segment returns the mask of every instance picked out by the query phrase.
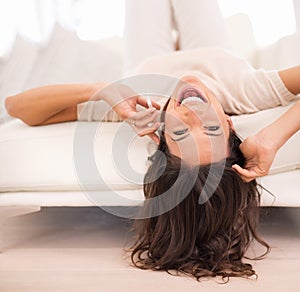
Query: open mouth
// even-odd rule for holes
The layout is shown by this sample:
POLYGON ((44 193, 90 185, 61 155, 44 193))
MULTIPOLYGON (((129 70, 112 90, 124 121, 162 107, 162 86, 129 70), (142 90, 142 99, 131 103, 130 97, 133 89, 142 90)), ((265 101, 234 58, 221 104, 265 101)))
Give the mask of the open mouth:
POLYGON ((178 106, 181 105, 183 105, 189 103, 205 103, 209 102, 207 100, 197 89, 189 87, 184 89, 179 96, 178 102, 178 106))

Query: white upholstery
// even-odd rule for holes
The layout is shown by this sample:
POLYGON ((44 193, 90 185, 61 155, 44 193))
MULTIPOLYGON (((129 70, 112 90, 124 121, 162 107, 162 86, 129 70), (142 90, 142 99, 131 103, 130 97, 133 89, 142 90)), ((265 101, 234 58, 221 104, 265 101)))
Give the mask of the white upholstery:
POLYGON ((286 36, 275 43, 263 48, 256 52, 253 64, 254 66, 272 70, 272 69, 285 68, 294 66, 300 63, 300 53, 299 55, 300 47, 300 32, 294 34, 286 36))
MULTIPOLYGON (((81 187, 78 181, 74 161, 73 152, 74 134, 76 130, 77 122, 65 123, 36 127, 30 127, 19 120, 14 120, 0 126, 0 160, 2 163, 0 171, 0 191, 80 191, 81 187)), ((118 135, 117 131, 122 126, 122 135, 127 134, 134 134, 133 130, 125 123, 103 123, 96 134, 94 147, 96 163, 99 168, 99 172, 108 186, 117 190, 135 189, 142 184, 142 180, 132 183, 126 181, 126 173, 118 173, 117 167, 118 163, 112 155, 112 150, 122 151, 122 155, 127 155, 132 158, 130 162, 135 170, 141 173, 140 179, 146 168, 148 137, 134 139, 130 145, 121 144, 113 146, 114 141, 118 135), (128 154, 124 152, 129 146, 128 154), (131 154, 134 147, 134 155, 131 154)), ((98 125, 97 123, 81 122, 88 127, 98 125)), ((97 190, 104 190, 105 186, 97 185, 97 190)), ((91 185, 97 184, 96 180, 95 182, 90 182, 91 185)), ((87 139, 83 135, 81 139, 87 139)))
POLYGON ((296 170, 270 175, 264 177, 259 180, 263 187, 269 191, 262 191, 262 205, 265 206, 295 207, 300 207, 300 198, 299 194, 300 190, 300 169, 296 169, 296 170))
MULTIPOLYGON (((28 126, 19 120, 13 120, 0 126, 0 159, 1 163, 0 174, 0 204, 6 204, 12 191, 11 196, 24 197, 29 196, 30 200, 26 199, 27 203, 37 202, 36 193, 47 192, 55 192, 53 199, 57 205, 57 191, 70 198, 70 192, 82 196, 81 190, 86 188, 90 190, 99 191, 99 195, 103 195, 100 204, 108 204, 110 190, 117 192, 121 197, 125 194, 133 199, 143 199, 142 186, 143 175, 146 171, 147 147, 150 139, 137 137, 126 142, 126 138, 135 136, 133 130, 125 123, 119 123, 75 122, 35 127, 28 126), (94 151, 96 164, 98 171, 106 184, 103 184, 93 178, 92 167, 86 164, 84 172, 92 179, 86 184, 82 185, 76 162, 75 145, 79 141, 88 141, 88 131, 94 127, 99 127, 94 140, 90 139, 91 146, 94 151), (129 165, 125 166, 125 172, 119 167, 125 164, 122 159, 128 157, 129 165), (84 126, 84 133, 77 136, 79 132, 79 125, 84 126), (79 140, 74 139, 75 133, 79 140)), ((297 192, 300 188, 300 162, 300 133, 298 133, 281 149, 276 158, 272 170, 272 175, 262 179, 262 184, 277 196, 276 205, 292 204, 300 206, 300 197, 297 192)), ((280 107, 253 114, 233 117, 233 121, 237 131, 244 138, 260 129, 286 111, 288 107, 280 107)), ((273 204, 273 198, 265 192, 263 203, 267 205, 273 204)), ((49 194, 41 200, 45 204, 51 204, 52 199, 49 194)), ((111 205, 117 205, 121 204, 117 197, 111 196, 111 205)), ((80 204, 87 205, 86 197, 80 204)), ((127 205, 134 204, 133 202, 122 202, 127 205)), ((83 151, 81 155, 88 157, 87 153, 83 151)))

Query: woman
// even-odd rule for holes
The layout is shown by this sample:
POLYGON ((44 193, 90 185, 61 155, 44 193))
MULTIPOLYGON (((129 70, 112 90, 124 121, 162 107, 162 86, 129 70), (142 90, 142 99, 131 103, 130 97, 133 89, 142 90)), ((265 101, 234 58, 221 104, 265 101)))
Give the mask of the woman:
POLYGON ((83 119, 91 119, 88 108, 103 107, 102 100, 114 107, 105 118, 110 121, 127 120, 141 136, 148 135, 159 144, 158 149, 150 159, 152 163, 145 176, 144 191, 146 199, 157 198, 166 193, 169 198, 153 206, 149 199, 142 210, 146 215, 162 209, 160 215, 146 216, 135 223, 138 237, 132 249, 132 261, 138 268, 171 271, 194 276, 197 280, 206 276, 221 276, 225 278, 233 276, 249 277, 256 274, 251 265, 243 262, 247 249, 252 241, 256 240, 269 250, 269 246, 257 234, 259 198, 255 180, 245 183, 236 171, 246 180, 261 174, 253 169, 253 164, 262 163, 253 152, 249 138, 240 148, 245 151, 247 162, 239 147, 241 142, 234 130, 228 114, 238 114, 254 112, 263 109, 286 104, 295 99, 300 92, 299 67, 278 71, 254 70, 247 62, 227 51, 229 42, 216 1, 190 1, 188 6, 181 0, 161 0, 143 1, 127 1, 127 24, 126 29, 127 49, 127 73, 153 73, 171 76, 179 79, 170 98, 166 101, 160 121, 159 104, 153 101, 151 106, 146 99, 127 86, 117 84, 110 86, 105 82, 90 84, 47 86, 30 90, 7 98, 6 107, 10 115, 21 119, 29 125, 39 125, 83 119), (178 31, 178 38, 174 43, 171 32, 173 23, 178 31), (138 104, 149 109, 143 111, 135 110, 138 104), (135 24, 138 19, 140 25, 137 30, 135 24), (175 52, 176 48, 182 51, 175 52))

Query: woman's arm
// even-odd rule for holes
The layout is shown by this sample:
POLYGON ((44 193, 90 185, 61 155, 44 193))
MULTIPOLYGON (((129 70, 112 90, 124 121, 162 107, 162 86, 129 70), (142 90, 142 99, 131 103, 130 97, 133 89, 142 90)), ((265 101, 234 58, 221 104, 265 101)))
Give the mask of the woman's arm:
POLYGON ((273 161, 277 152, 288 140, 292 136, 298 131, 300 130, 300 100, 297 103, 278 119, 273 123, 269 125, 253 136, 248 137, 240 146, 240 148, 246 158, 246 164, 243 168, 237 165, 233 165, 233 167, 241 176, 244 181, 248 182, 254 179, 268 174, 273 161))
POLYGON ((287 69, 281 70, 278 72, 280 77, 288 90, 295 95, 300 94, 300 65, 298 66, 292 67, 287 69))
POLYGON ((77 118, 77 104, 88 101, 97 91, 105 87, 108 83, 101 82, 97 83, 77 84, 70 84, 52 85, 35 88, 6 98, 5 105, 8 114, 12 116, 20 119, 26 123, 33 126, 54 123, 76 120, 77 118))
MULTIPOLYGON (((277 152, 296 132, 300 130, 300 100, 278 119, 263 129, 255 135, 248 138, 239 146, 246 158, 246 164, 244 169, 237 165, 232 166, 241 176, 246 181, 250 181, 258 177, 268 174, 270 168, 277 152)), ((300 66, 295 67, 279 71, 279 75, 288 90, 294 94, 300 94, 300 66)))
POLYGON ((113 84, 108 86, 108 83, 102 82, 97 83, 52 85, 32 89, 6 98, 5 105, 8 113, 12 116, 20 119, 27 124, 32 126, 36 126, 77 120, 77 104, 85 102, 89 100, 103 100, 109 104, 116 111, 120 118, 128 122, 132 125, 134 120, 135 130, 139 136, 147 135, 156 142, 158 143, 159 139, 155 132, 160 124, 157 120, 159 113, 155 110, 161 108, 154 100, 152 103, 153 108, 148 108, 149 106, 145 97, 140 96, 127 86, 120 84, 113 84), (148 110, 137 112, 136 108, 137 104, 149 109, 148 110), (152 123, 152 127, 148 125, 152 123))

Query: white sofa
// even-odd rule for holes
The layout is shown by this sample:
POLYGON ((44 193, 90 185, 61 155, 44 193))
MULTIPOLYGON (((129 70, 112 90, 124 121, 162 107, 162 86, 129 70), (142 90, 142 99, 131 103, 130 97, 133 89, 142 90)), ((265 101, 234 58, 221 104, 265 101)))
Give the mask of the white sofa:
MULTIPOLYGON (((91 181, 83 188, 83 175, 78 168, 78 156, 75 152, 74 138, 78 133, 80 127, 85 127, 87 133, 98 128, 98 123, 71 122, 30 128, 19 120, 9 118, 3 111, 3 106, 0 128, 0 206, 92 206, 96 205, 107 206, 128 206, 141 204, 143 200, 142 185, 143 174, 146 170, 148 138, 137 138, 129 145, 125 140, 133 135, 132 129, 123 123, 102 123, 95 135, 94 153, 97 171, 105 183, 100 183, 93 177, 96 169, 92 170, 91 181), (118 168, 117 152, 128 158, 132 169, 126 173, 118 168), (116 145, 116 137, 120 139, 121 131, 123 136, 116 145), (82 189, 89 189, 88 193, 82 189)), ((105 80, 112 81, 121 78, 123 44, 122 40, 117 38, 96 42, 79 41, 75 34, 57 27, 48 46, 40 48, 19 39, 9 61, 0 63, 0 78, 2 79, 1 96, 5 96, 24 89, 40 85, 62 82, 79 82, 105 80), (23 71, 18 70, 21 65, 23 71)), ((276 196, 272 197, 268 192, 263 191, 262 202, 263 206, 300 206, 300 132, 279 151, 272 169, 271 174, 261 179, 261 184, 276 196)), ((284 112, 287 108, 281 107, 254 114, 232 117, 238 133, 244 138, 254 133, 284 112)), ((262 56, 267 55, 268 47, 257 51, 252 37, 246 37, 247 43, 240 38, 242 34, 240 29, 251 30, 247 21, 237 26, 235 19, 231 19, 230 24, 236 49, 258 68, 262 62, 262 56)), ((278 58, 275 66, 284 67, 284 63, 278 64, 278 58)), ((296 40, 300 43, 299 37, 295 35, 296 40)), ((269 51, 275 51, 272 46, 269 51)), ((298 43, 292 38, 291 42, 298 43)))
MULTIPOLYGON (((149 138, 134 137, 134 132, 126 123, 75 122, 35 127, 28 126, 19 120, 14 119, 0 126, 0 206, 18 206, 22 205, 49 206, 129 206, 141 204, 143 200, 142 183, 143 175, 147 167, 147 163, 149 138)), ((261 179, 261 184, 276 196, 274 198, 264 190, 261 203, 265 206, 300 206, 300 131, 279 152, 273 165, 271 174, 261 179)), ((285 111, 287 107, 280 107, 254 114, 233 117, 233 121, 237 131, 242 137, 246 137, 273 120, 285 111)))

